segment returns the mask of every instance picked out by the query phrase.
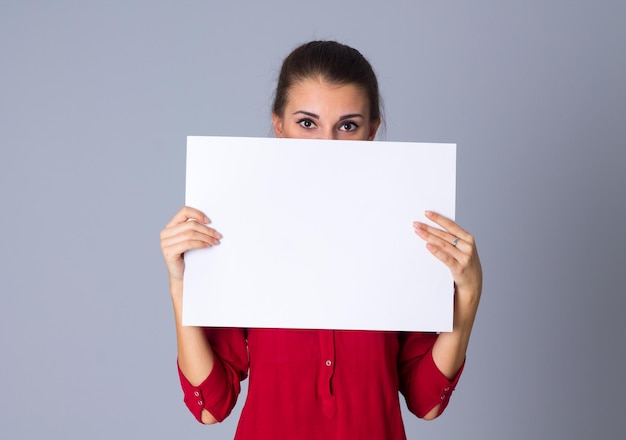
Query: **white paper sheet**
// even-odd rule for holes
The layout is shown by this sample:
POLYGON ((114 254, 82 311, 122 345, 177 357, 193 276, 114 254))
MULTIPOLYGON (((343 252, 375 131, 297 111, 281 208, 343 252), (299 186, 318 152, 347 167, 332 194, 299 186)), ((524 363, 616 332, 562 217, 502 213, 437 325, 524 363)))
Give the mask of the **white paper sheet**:
POLYGON ((413 220, 425 221, 424 212, 427 208, 453 219, 455 215, 456 144, 215 137, 187 137, 186 204, 200 209, 210 217, 215 228, 225 236, 219 246, 187 252, 185 258, 183 325, 259 328, 299 328, 424 331, 450 331, 452 327, 453 303, 453 282, 449 270, 426 250, 424 243, 413 231, 413 220))

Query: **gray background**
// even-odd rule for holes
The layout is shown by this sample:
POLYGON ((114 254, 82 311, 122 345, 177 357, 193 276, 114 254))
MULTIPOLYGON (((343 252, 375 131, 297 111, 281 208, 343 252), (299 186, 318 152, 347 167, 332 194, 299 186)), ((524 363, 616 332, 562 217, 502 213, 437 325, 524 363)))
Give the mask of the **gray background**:
POLYGON ((485 287, 464 376, 445 415, 430 424, 406 415, 409 438, 549 438, 620 438, 625 434, 623 309, 626 238, 626 152, 626 4, 622 1, 464 1, 310 2, 151 2, 0 1, 0 172, 1 210, 0 438, 232 438, 237 414, 220 426, 202 427, 184 408, 176 374, 173 316, 157 234, 184 201, 185 135, 265 136, 270 134, 269 109, 273 85, 281 60, 295 45, 314 38, 337 39, 357 47, 369 58, 379 75, 387 113, 387 141, 458 142, 458 221, 476 235, 485 271, 485 287))

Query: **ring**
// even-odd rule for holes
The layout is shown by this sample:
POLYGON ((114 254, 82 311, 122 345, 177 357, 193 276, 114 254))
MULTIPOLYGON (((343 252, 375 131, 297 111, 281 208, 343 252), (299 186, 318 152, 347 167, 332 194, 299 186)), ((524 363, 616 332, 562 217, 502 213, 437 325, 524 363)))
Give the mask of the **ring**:
POLYGON ((456 236, 452 242, 452 244, 454 247, 458 247, 457 246, 459 240, 458 236, 457 238, 456 236))

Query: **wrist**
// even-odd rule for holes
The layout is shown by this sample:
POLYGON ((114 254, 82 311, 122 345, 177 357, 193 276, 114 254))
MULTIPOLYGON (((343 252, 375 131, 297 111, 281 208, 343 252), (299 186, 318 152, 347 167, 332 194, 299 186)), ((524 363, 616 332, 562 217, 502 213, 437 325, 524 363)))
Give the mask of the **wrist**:
POLYGON ((172 299, 173 302, 182 304, 183 288, 183 282, 180 280, 172 280, 170 277, 170 292, 172 299))
POLYGON ((460 286, 455 283, 455 289, 454 300, 456 308, 460 308, 464 310, 473 310, 474 312, 477 310, 481 295, 481 287, 460 286))
POLYGON ((471 331, 477 312, 479 301, 479 295, 462 295, 457 292, 454 301, 454 329, 461 331, 471 331))

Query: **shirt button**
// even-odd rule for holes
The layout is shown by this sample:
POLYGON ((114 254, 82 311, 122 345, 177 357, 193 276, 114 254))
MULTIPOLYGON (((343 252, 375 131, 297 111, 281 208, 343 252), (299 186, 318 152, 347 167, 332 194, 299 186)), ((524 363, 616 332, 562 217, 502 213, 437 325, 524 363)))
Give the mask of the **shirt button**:
POLYGON ((445 398, 446 397, 445 394, 441 396, 441 397, 442 402, 445 398))
POLYGON ((200 407, 203 403, 203 402, 204 401, 200 400, 197 402, 200 407))
POLYGON ((199 395, 200 395, 198 391, 195 391, 194 394, 197 398, 199 395))
POLYGON ((328 367, 330 367, 332 364, 331 360, 326 360, 325 365, 328 367))
POLYGON ((446 392, 448 392, 450 388, 448 387, 447 387, 443 390, 446 392))

